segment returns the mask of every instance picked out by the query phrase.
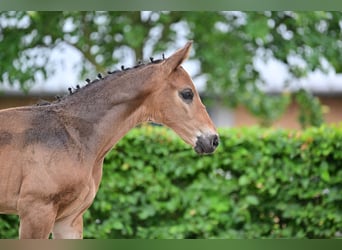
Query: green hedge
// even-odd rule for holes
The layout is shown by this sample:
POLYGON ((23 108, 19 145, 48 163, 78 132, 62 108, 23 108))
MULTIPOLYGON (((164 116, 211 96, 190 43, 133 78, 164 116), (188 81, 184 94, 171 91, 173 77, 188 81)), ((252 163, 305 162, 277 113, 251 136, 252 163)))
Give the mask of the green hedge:
POLYGON ((329 238, 342 236, 342 127, 323 127, 302 132, 278 130, 264 130, 257 128, 220 130, 221 143, 216 153, 210 156, 198 156, 173 133, 163 128, 146 127, 134 130, 127 135, 106 158, 102 183, 95 203, 86 215, 86 225, 85 237, 106 238, 254 238, 265 237, 269 238, 288 237, 329 238))
MULTIPOLYGON (((84 237, 89 238, 290 238, 333 238, 342 237, 342 126, 313 128, 302 132, 253 128, 220 130, 221 143, 215 154, 208 156, 198 156, 172 132, 164 128, 147 126, 132 131, 121 140, 106 158, 101 185, 95 201, 85 215, 85 226, 84 237)), ((1 216, 0 227, 0 237, 18 237, 15 235, 5 235, 5 230, 10 228, 12 217, 1 216), (7 221, 7 225, 2 222, 7 221)))

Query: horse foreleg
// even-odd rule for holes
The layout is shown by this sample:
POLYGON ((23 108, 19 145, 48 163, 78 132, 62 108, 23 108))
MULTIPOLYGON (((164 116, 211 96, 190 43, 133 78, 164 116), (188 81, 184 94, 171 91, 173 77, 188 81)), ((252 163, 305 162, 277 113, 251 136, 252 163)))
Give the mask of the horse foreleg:
POLYGON ((29 205, 19 214, 20 218, 19 239, 48 239, 55 221, 56 213, 55 208, 51 205, 45 205, 33 204, 29 205))
POLYGON ((83 237, 83 213, 75 216, 70 216, 56 221, 53 228, 52 233, 53 238, 56 239, 82 239, 83 237))

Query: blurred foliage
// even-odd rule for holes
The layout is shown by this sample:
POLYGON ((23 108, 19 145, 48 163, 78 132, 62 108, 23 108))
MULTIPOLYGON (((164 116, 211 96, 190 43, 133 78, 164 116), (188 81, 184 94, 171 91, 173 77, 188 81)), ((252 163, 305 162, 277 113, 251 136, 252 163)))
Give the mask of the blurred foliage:
POLYGON ((318 98, 313 96, 313 95, 302 89, 295 94, 296 102, 297 102, 300 109, 298 120, 303 128, 310 126, 319 126, 323 124, 323 107, 320 103, 318 98))
POLYGON ((198 156, 173 133, 163 128, 153 128, 149 126, 129 133, 105 159, 103 180, 95 202, 85 216, 85 237, 96 238, 300 238, 328 238, 341 237, 342 220, 341 197, 342 170, 340 166, 342 158, 342 127, 320 127, 302 132, 253 128, 220 130, 221 143, 215 154, 208 156, 198 156))
MULTIPOLYGON (((207 89, 205 94, 215 99, 223 99, 231 108, 241 104, 247 107, 250 112, 261 119, 261 124, 269 125, 280 116, 287 106, 289 96, 281 94, 272 99, 257 87, 264 83, 255 67, 255 57, 262 58, 266 61, 273 58, 287 65, 290 75, 286 82, 306 76, 308 72, 319 70, 326 72, 330 66, 338 73, 342 73, 342 51, 341 12, 274 12, 266 11, 264 12, 4 12, 0 13, 0 82, 19 83, 26 92, 39 76, 45 78, 54 72, 55 66, 48 64, 52 49, 62 49, 61 44, 71 46, 81 53, 83 59, 75 73, 85 78, 85 73, 105 72, 114 67, 127 54, 117 53, 123 49, 129 50, 133 61, 150 57, 152 53, 161 53, 169 48, 173 48, 183 37, 195 40, 193 58, 199 61, 200 69, 195 76, 205 76, 207 80, 207 89)), ((313 105, 308 105, 310 113, 314 113, 313 105)))
MULTIPOLYGON (((94 203, 84 215, 84 238, 252 238, 342 238, 342 171, 341 167, 342 155, 342 126, 310 128, 301 132, 293 130, 275 130, 254 128, 220 130, 221 143, 215 154, 208 156, 198 156, 173 133, 165 128, 146 126, 132 131, 124 137, 108 155, 105 160, 102 181, 94 203)), ((0 219, 0 238, 17 238, 17 221, 11 216, 2 215, 0 219)))

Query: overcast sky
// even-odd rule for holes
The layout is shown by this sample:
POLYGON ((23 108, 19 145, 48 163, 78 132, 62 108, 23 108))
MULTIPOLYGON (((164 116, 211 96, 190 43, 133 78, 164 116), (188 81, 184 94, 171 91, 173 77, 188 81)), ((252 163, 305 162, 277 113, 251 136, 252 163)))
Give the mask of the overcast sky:
MULTIPOLYGON (((285 87, 285 82, 287 83, 286 88, 289 90, 295 90, 302 87, 314 92, 320 92, 331 93, 338 92, 342 93, 342 76, 335 74, 333 69, 326 75, 319 72, 310 73, 307 78, 300 81, 289 79, 288 71, 285 65, 275 60, 271 60, 265 63, 260 58, 255 58, 254 65, 259 72, 267 84, 262 86, 265 91, 276 92, 281 92, 285 87)), ((34 84, 29 93, 37 95, 47 93, 54 94, 67 93, 68 87, 85 84, 85 82, 79 79, 76 72, 80 70, 74 67, 83 59, 79 51, 66 44, 59 44, 52 52, 46 67, 53 67, 57 65, 56 73, 45 80, 41 78, 34 84)), ((177 32, 175 41, 177 41, 175 48, 171 48, 164 52, 167 57, 178 48, 183 47, 187 40, 186 37, 189 32, 189 28, 181 22, 174 27, 177 32)), ((127 58, 126 61, 120 61, 118 65, 124 65, 128 67, 135 65, 134 56, 128 52, 116 51, 120 58, 127 58)), ((191 60, 193 61, 186 61, 183 66, 189 72, 191 76, 197 75, 199 71, 199 61, 191 60)), ((5 83, 0 85, 0 91, 7 93, 20 93, 19 86, 12 86, 5 83)), ((193 79, 199 91, 204 89, 206 82, 205 77, 193 79)), ((160 31, 157 26, 153 31, 149 44, 156 42, 159 39, 153 39, 159 37, 160 31)), ((146 46, 144 49, 144 54, 149 56, 160 57, 160 55, 151 55, 152 51, 152 46, 146 46)), ((69 22, 66 22, 64 29, 71 29, 73 24, 69 22)), ((244 14, 240 12, 235 12, 235 16, 239 14, 243 22, 244 14)), ((140 12, 143 18, 150 13, 146 12, 140 12)), ((88 78, 95 78, 95 76, 89 75, 88 78)), ((25 19, 23 23, 17 25, 25 25, 25 19)))
MULTIPOLYGON (((79 80, 74 67, 79 62, 82 60, 81 54, 73 48, 67 45, 59 45, 64 47, 63 53, 60 52, 60 48, 52 51, 49 63, 58 65, 57 67, 56 74, 52 76, 47 80, 41 79, 33 86, 29 93, 36 95, 44 94, 48 93, 53 94, 67 93, 68 87, 74 87, 78 84, 80 85, 85 84, 85 81, 79 80)), ((308 89, 311 91, 323 93, 331 93, 342 92, 342 75, 336 75, 332 69, 327 75, 317 72, 309 74, 308 78, 297 81, 290 81, 291 84, 288 90, 295 90, 300 87, 308 89)), ((261 76, 267 84, 263 86, 266 91, 275 92, 281 92, 284 88, 284 82, 288 77, 288 72, 285 65, 275 60, 272 60, 266 63, 256 58, 254 64, 256 68, 261 74, 261 76)), ((199 61, 187 61, 183 66, 193 77, 199 71, 199 61)), ((2 90, 6 93, 20 93, 19 86, 11 86, 5 83, 6 84, 0 85, 0 90, 2 90)), ((194 79, 195 84, 199 91, 203 90, 205 85, 205 77, 194 79)), ((182 47, 186 41, 181 34, 177 46, 182 47)), ((128 67, 134 65, 134 62, 128 58, 128 60, 124 62, 120 62, 128 67)), ((177 48, 174 48, 164 53, 167 57, 177 48)), ((93 78, 96 76, 89 76, 89 78, 93 78)))

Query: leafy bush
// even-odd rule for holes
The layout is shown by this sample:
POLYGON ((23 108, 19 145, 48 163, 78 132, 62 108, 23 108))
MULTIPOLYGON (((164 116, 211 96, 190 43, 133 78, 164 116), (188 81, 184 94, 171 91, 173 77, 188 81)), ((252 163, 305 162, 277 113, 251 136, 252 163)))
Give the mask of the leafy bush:
POLYGON ((324 127, 309 129, 303 132, 254 128, 242 129, 228 129, 220 131, 221 143, 216 153, 209 156, 198 156, 173 133, 163 128, 144 127, 130 132, 105 159, 104 174, 101 186, 95 202, 85 216, 85 237, 106 238, 263 238, 293 237, 324 238, 341 237, 342 221, 342 127, 324 127))
MULTIPOLYGON (((89 238, 289 238, 336 238, 342 235, 342 126, 313 128, 302 131, 275 130, 254 128, 220 130, 221 143, 215 154, 208 156, 199 156, 173 133, 165 128, 146 126, 132 131, 123 138, 107 156, 105 160, 101 186, 94 203, 85 215, 85 226, 84 237, 89 238)), ((16 229, 17 225, 12 216, 0 216, 0 237, 13 238, 18 237, 9 225, 16 229)))

